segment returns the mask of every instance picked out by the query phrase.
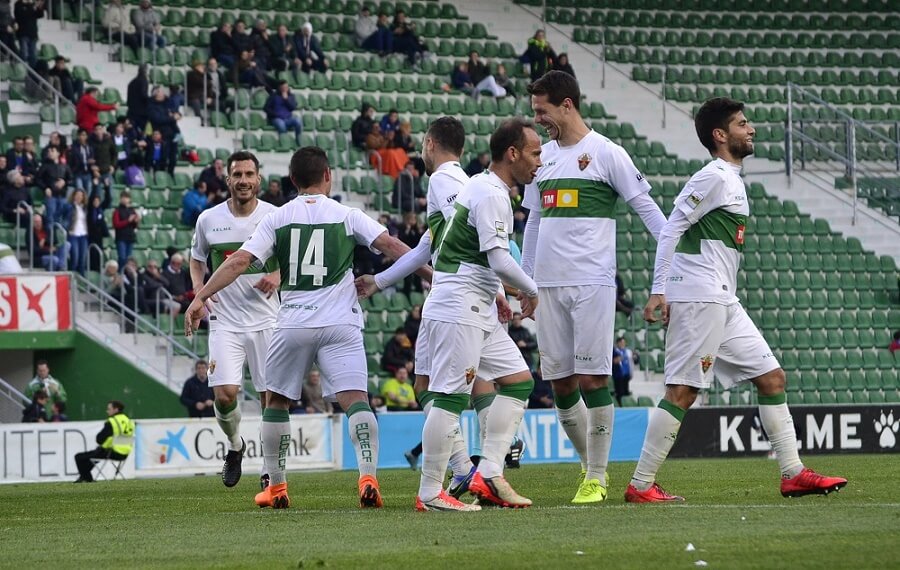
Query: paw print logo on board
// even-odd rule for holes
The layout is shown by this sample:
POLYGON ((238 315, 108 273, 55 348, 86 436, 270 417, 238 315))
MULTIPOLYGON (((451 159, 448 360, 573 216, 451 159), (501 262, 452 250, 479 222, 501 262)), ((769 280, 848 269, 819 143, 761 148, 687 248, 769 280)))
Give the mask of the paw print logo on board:
POLYGON ((896 434, 900 431, 900 419, 895 421, 892 410, 886 416, 882 409, 879 419, 874 421, 874 425, 876 432, 880 433, 879 444, 880 448, 893 448, 897 442, 897 438, 896 434))

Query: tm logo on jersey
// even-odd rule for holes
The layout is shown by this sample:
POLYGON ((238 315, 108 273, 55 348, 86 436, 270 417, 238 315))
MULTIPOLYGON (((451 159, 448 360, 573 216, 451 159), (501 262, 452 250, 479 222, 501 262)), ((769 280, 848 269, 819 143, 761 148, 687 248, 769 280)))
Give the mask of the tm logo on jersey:
POLYGON ((735 243, 739 245, 743 245, 745 236, 745 225, 741 225, 737 227, 735 239, 735 243))
POLYGON ((542 192, 542 206, 545 208, 578 208, 579 191, 576 189, 555 189, 542 192))

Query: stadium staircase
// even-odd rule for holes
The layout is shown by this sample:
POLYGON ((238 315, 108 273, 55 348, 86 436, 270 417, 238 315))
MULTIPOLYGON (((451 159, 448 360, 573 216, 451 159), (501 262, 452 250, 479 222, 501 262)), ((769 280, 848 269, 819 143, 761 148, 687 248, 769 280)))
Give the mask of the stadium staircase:
MULTIPOLYGON (((180 83, 192 58, 205 56, 204 44, 220 18, 268 19, 270 26, 286 21, 294 29, 309 18, 334 66, 328 75, 283 73, 304 106, 304 143, 323 146, 336 166, 344 195, 374 212, 382 210, 390 184, 367 167, 364 155, 349 148, 347 132, 362 100, 374 102, 380 113, 394 106, 412 122, 414 134, 421 136, 429 119, 444 113, 460 115, 468 131, 467 155, 487 148, 487 136, 498 121, 514 114, 531 114, 527 99, 495 101, 484 96, 477 101, 442 89, 454 64, 474 48, 494 63, 501 61, 516 75, 518 92, 523 94, 527 76, 516 59, 533 30, 544 25, 533 14, 538 7, 496 3, 403 2, 434 53, 415 74, 397 57, 383 59, 355 50, 349 33, 359 5, 355 0, 263 0, 252 10, 237 6, 235 0, 217 0, 200 9, 182 7, 181 0, 154 3, 162 13, 169 47, 157 51, 151 77, 154 83, 180 83)), ((749 193, 755 218, 748 230, 740 297, 788 371, 791 402, 860 402, 897 401, 899 382, 895 360, 886 349, 892 331, 900 328, 895 252, 887 255, 817 211, 814 198, 800 204, 792 198, 801 182, 789 190, 775 160, 768 175, 750 173, 749 193)), ((873 50, 846 43, 842 49, 763 47, 749 49, 751 61, 735 64, 744 47, 737 32, 724 35, 737 45, 686 45, 706 33, 710 43, 717 32, 686 28, 723 10, 702 0, 657 0, 667 18, 609 3, 602 9, 585 0, 548 3, 548 22, 560 33, 580 41, 550 39, 558 51, 569 51, 585 90, 583 112, 593 127, 624 146, 653 184, 655 196, 666 214, 684 182, 706 159, 691 128, 690 112, 702 83, 681 101, 679 84, 666 107, 655 93, 667 92, 650 79, 653 66, 697 71, 715 66, 731 73, 731 81, 710 94, 744 95, 727 87, 745 90, 752 109, 763 109, 753 119, 764 126, 759 163, 778 158, 779 99, 762 87, 762 100, 736 72, 754 61, 768 71, 807 71, 807 56, 820 79, 824 66, 874 67, 873 50), (606 81, 596 41, 598 32, 606 44, 606 81), (660 36, 673 46, 651 46, 660 36), (723 53, 733 57, 730 65, 718 62, 723 53), (770 66, 761 53, 780 62, 770 66), (662 128, 662 108, 666 108, 666 128, 662 128)), ((150 188, 136 191, 137 204, 147 209, 146 226, 135 254, 140 264, 148 257, 160 258, 166 245, 187 248, 191 229, 179 225, 180 198, 198 168, 181 164, 173 178, 164 173, 150 178, 150 188)), ((269 175, 275 175, 269 164, 284 164, 294 143, 269 131, 260 109, 266 96, 261 91, 237 90, 237 111, 215 117, 221 128, 237 132, 241 137, 207 138, 184 133, 187 143, 197 143, 203 166, 214 156, 226 156, 235 140, 262 153, 269 175)), ((639 307, 647 299, 655 247, 637 216, 618 203, 618 257, 620 273, 639 307)), ((380 350, 410 305, 421 300, 400 294, 373 297, 366 305, 366 347, 371 369, 378 370, 380 350)), ((638 329, 618 315, 616 331, 628 334, 659 389, 664 337, 660 327, 638 329)), ((104 100, 122 100, 123 85, 134 73, 120 71, 120 63, 88 59, 98 72, 74 60, 78 75, 101 86, 104 100)), ((777 33, 780 42, 788 38, 774 19, 780 11, 799 17, 805 11, 786 2, 772 2, 763 7, 749 7, 736 15, 760 26, 771 11, 771 27, 754 30, 762 37, 777 33)), ((894 112, 881 91, 849 87, 847 102, 854 116, 879 119, 878 109, 894 112)), ((754 396, 747 388, 727 391, 717 384, 707 397, 711 404, 752 403, 754 396)), ((125 65, 152 60, 153 53, 124 50, 125 65)), ((821 7, 824 20, 852 18, 831 4, 821 7)), ((870 17, 892 22, 886 7, 870 17)), ((884 42, 893 42, 897 33, 880 30, 884 42)), ((55 54, 47 42, 41 48, 44 58, 55 54)), ((77 19, 68 13, 67 29, 77 26, 77 19)), ((44 132, 51 116, 41 108, 44 132)), ((870 144, 863 152, 882 159, 870 144)), ((0 227, 0 238, 16 230, 0 227)), ((627 405, 649 403, 632 398, 627 405)))

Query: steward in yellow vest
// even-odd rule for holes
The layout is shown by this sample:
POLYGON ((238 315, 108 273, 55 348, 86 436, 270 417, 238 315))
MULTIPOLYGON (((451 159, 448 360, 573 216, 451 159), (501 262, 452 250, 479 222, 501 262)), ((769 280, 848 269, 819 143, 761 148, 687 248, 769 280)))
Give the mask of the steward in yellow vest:
POLYGON ((101 430, 97 435, 96 440, 99 446, 94 450, 75 454, 75 460, 79 473, 79 478, 74 482, 93 482, 92 472, 93 466, 92 459, 125 460, 132 450, 135 427, 134 422, 123 413, 124 404, 118 401, 109 401, 107 407, 108 419, 101 430))

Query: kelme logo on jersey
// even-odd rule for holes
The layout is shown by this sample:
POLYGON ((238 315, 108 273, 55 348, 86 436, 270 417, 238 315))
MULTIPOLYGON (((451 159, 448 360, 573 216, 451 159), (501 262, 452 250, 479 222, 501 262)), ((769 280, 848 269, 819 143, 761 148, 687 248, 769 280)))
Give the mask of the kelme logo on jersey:
POLYGON ((745 225, 740 225, 737 227, 735 239, 736 244, 740 245, 744 245, 745 225))
POLYGON ((544 208, 577 208, 579 200, 579 191, 576 189, 553 189, 551 190, 546 190, 542 192, 542 204, 544 208))
POLYGON ((586 169, 592 160, 592 158, 589 154, 585 153, 578 157, 578 165, 580 170, 582 171, 586 169))

